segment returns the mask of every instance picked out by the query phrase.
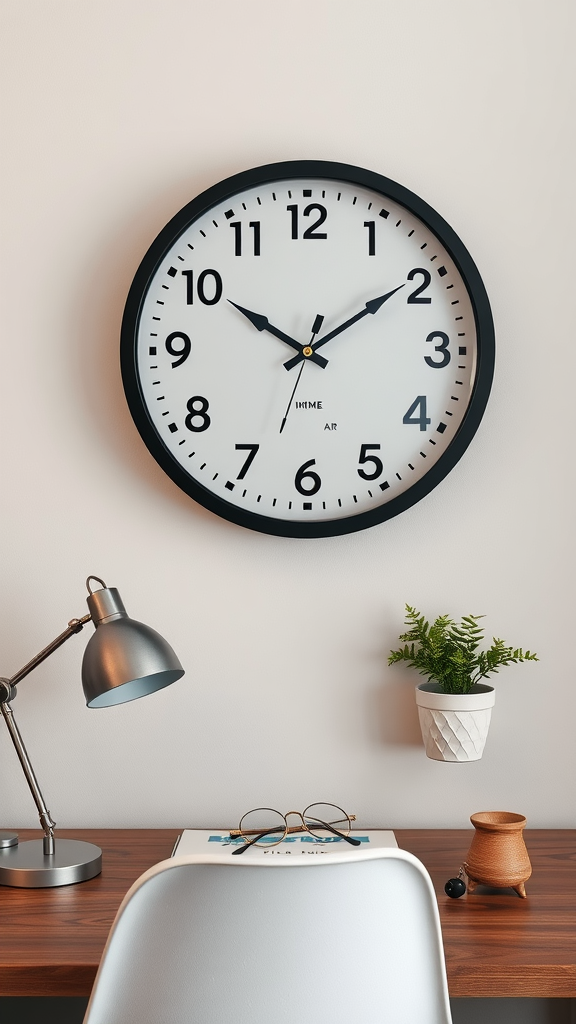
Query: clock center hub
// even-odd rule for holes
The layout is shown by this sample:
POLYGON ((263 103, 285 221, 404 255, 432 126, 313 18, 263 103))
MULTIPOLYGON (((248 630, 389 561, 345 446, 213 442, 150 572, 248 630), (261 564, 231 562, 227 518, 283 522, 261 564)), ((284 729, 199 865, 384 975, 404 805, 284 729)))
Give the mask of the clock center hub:
POLYGON ((305 357, 309 357, 313 354, 313 350, 311 346, 307 346, 303 348, 302 352, 305 357))

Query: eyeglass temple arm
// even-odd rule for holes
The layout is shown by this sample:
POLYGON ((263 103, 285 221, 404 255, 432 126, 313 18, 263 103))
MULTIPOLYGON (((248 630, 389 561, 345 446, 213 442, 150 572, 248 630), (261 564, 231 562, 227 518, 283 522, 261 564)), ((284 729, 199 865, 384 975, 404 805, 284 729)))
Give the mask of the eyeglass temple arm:
MULTIPOLYGON (((232 851, 232 855, 239 855, 245 852, 250 847, 266 836, 282 831, 286 834, 287 830, 280 827, 269 829, 257 834, 253 839, 246 841, 245 846, 239 847, 232 851)), ((236 834, 231 831, 230 834, 236 834)), ((238 829, 238 834, 241 834, 238 829)))

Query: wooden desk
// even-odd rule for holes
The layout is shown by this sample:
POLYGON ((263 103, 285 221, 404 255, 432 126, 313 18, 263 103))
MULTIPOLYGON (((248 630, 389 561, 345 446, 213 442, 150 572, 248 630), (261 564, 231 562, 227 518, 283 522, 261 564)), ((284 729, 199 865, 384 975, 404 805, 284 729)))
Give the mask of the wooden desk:
MULTIPOLYGON (((451 901, 442 891, 447 878, 456 874, 469 846, 473 830, 395 830, 399 845, 419 857, 430 871, 437 893, 444 939, 450 995, 454 997, 503 996, 576 997, 576 891, 574 869, 576 861, 576 830, 526 830, 525 837, 534 872, 527 885, 528 900, 522 900, 510 890, 497 891, 480 888, 472 895, 451 901)), ((179 829, 158 830, 61 830, 61 836, 94 842, 103 848, 103 871, 99 877, 76 885, 51 889, 21 889, 0 887, 0 996, 89 996, 110 925, 124 894, 135 879, 151 865, 169 856, 179 829)), ((36 838, 39 833, 20 829, 21 839, 36 838)))

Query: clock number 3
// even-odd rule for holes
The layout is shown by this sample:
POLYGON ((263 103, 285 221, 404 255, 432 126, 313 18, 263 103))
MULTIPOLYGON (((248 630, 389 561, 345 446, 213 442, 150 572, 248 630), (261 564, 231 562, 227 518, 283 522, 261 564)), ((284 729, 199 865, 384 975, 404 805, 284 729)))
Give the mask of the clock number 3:
POLYGON ((441 355, 440 361, 435 361, 431 356, 425 356, 424 359, 427 365, 434 368, 443 368, 450 362, 451 356, 448 350, 449 338, 446 333, 440 331, 430 332, 426 339, 426 342, 432 342, 436 339, 440 339, 440 343, 434 346, 434 350, 441 355))

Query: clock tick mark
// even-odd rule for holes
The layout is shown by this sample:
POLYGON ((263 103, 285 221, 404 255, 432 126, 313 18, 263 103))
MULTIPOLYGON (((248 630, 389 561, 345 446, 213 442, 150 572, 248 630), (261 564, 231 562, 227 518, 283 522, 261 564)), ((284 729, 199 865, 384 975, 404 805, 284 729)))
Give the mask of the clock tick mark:
POLYGON ((214 219, 212 222, 215 227, 218 228, 219 225, 218 224, 214 219))
POLYGON ((302 193, 304 198, 311 198, 312 196, 312 190, 310 189, 303 189, 303 193, 302 193))
POLYGON ((165 304, 164 301, 158 300, 156 300, 156 304, 160 304, 163 305, 165 304))
POLYGON ((231 209, 230 209, 226 211, 225 212, 224 216, 225 214, 226 219, 230 219, 235 215, 233 210, 231 209))
POLYGON ((452 289, 455 286, 452 284, 450 284, 446 286, 446 290, 452 289))
POLYGON ((408 237, 411 237, 414 233, 414 229, 413 229, 408 233, 408 237))
POLYGON ((150 370, 159 368, 158 367, 157 363, 156 365, 151 365, 149 368, 150 370))
POLYGON ((357 197, 355 195, 352 202, 352 205, 355 205, 357 201, 357 197))
POLYGON ((459 346, 458 350, 458 354, 462 356, 468 355, 467 354, 467 347, 465 346, 459 346))
POLYGON ((161 319, 160 317, 154 316, 151 318, 156 321, 160 321, 161 319))
POLYGON ((242 207, 245 211, 247 209, 246 205, 243 201, 242 203, 242 207))
POLYGON ((400 226, 401 222, 401 218, 400 220, 397 221, 399 222, 396 222, 396 227, 400 226))
POLYGON ((427 243, 424 243, 424 244, 420 246, 421 251, 422 250, 427 247, 427 243))
POLYGON ((272 507, 276 506, 277 500, 275 497, 272 502, 272 507))
POLYGON ((326 192, 325 194, 325 190, 322 190, 321 195, 322 198, 325 198, 326 192))
POLYGON ((451 303, 451 305, 459 304, 459 300, 452 300, 451 303))
POLYGON ((425 458, 427 457, 425 453, 421 451, 420 452, 421 457, 425 458))
POLYGON ((163 401, 165 400, 165 396, 160 396, 155 400, 159 401, 163 401))
POLYGON ((288 509, 291 509, 292 507, 292 501, 289 501, 288 505, 288 509))
POLYGON ((396 473, 396 475, 397 479, 401 481, 402 479, 402 478, 399 473, 396 473))
POLYGON ((176 276, 177 272, 176 268, 171 266, 168 270, 167 272, 168 276, 172 277, 176 276))
POLYGON ((272 193, 272 197, 273 201, 276 201, 276 195, 273 191, 272 193))
POLYGON ((244 498, 246 496, 247 492, 247 490, 245 489, 242 494, 242 498, 244 498))
POLYGON ((436 441, 432 439, 429 439, 429 443, 435 446, 436 446, 436 441))
POLYGON ((155 346, 150 346, 149 349, 149 355, 152 356, 156 356, 157 354, 157 347, 155 346))
POLYGON ((430 257, 430 262, 432 262, 437 259, 437 255, 433 255, 435 256, 430 257))
POLYGON ((408 463, 408 467, 413 471, 414 470, 414 466, 412 464, 408 463))
POLYGON ((340 498, 337 499, 338 505, 340 507, 342 507, 342 502, 340 498))
POLYGON ((203 470, 205 468, 206 464, 207 463, 203 463, 200 467, 200 470, 203 470))
POLYGON ((178 256, 177 258, 181 261, 184 261, 184 257, 183 257, 179 255, 178 256))
POLYGON ((201 229, 200 228, 200 233, 204 238, 206 237, 206 233, 201 229))
POLYGON ((176 433, 178 429, 177 424, 173 422, 173 423, 168 424, 168 429, 169 429, 171 433, 176 433))
POLYGON ((454 382, 458 385, 462 385, 464 383, 461 381, 457 380, 454 382))
POLYGON ((178 444, 178 446, 183 446, 181 445, 185 444, 185 439, 181 440, 178 444))
POLYGON ((310 502, 304 502, 303 505, 303 510, 307 511, 311 511, 312 509, 312 503, 310 502))
POLYGON ((192 458, 196 454, 193 450, 193 452, 189 453, 188 458, 192 458))
POLYGON ((228 480, 225 484, 226 489, 230 490, 230 491, 234 490, 235 485, 233 482, 229 481, 228 480))
POLYGON ((461 369, 466 369, 466 368, 465 364, 458 364, 458 368, 461 369))
POLYGON ((453 415, 451 411, 445 410, 446 415, 447 415, 451 417, 453 415))
POLYGON ((212 477, 213 481, 216 480, 219 474, 217 473, 212 477))
POLYGON ((459 317, 455 317, 455 321, 458 321, 463 319, 463 317, 461 316, 457 316, 459 317))
POLYGON ((289 198, 292 198, 292 194, 291 190, 288 190, 287 194, 289 198))
POLYGON ((381 209, 379 216, 385 219, 389 217, 389 211, 385 209, 381 209))
POLYGON ((256 197, 258 205, 262 205, 261 202, 261 201, 260 197, 256 197))
POLYGON ((163 283, 162 288, 164 290, 169 290, 169 286, 168 286, 164 284, 163 283))
POLYGON ((164 417, 168 415, 169 415, 169 411, 166 411, 162 413, 162 417, 164 417))
POLYGON ((442 433, 444 433, 447 428, 447 424, 443 422, 440 422, 437 428, 437 432, 442 433))
POLYGON ((437 271, 439 276, 442 277, 446 276, 448 270, 444 267, 446 266, 442 266, 437 269, 437 271))
POLYGON ((459 398, 455 396, 450 396, 452 400, 456 402, 459 401, 459 398))
POLYGON ((189 249, 194 250, 194 246, 192 244, 188 243, 187 244, 189 249))
POLYGON ((356 504, 358 500, 356 495, 353 495, 353 499, 356 504))
POLYGON ((370 210, 372 207, 372 203, 371 201, 368 205, 367 209, 370 210))

